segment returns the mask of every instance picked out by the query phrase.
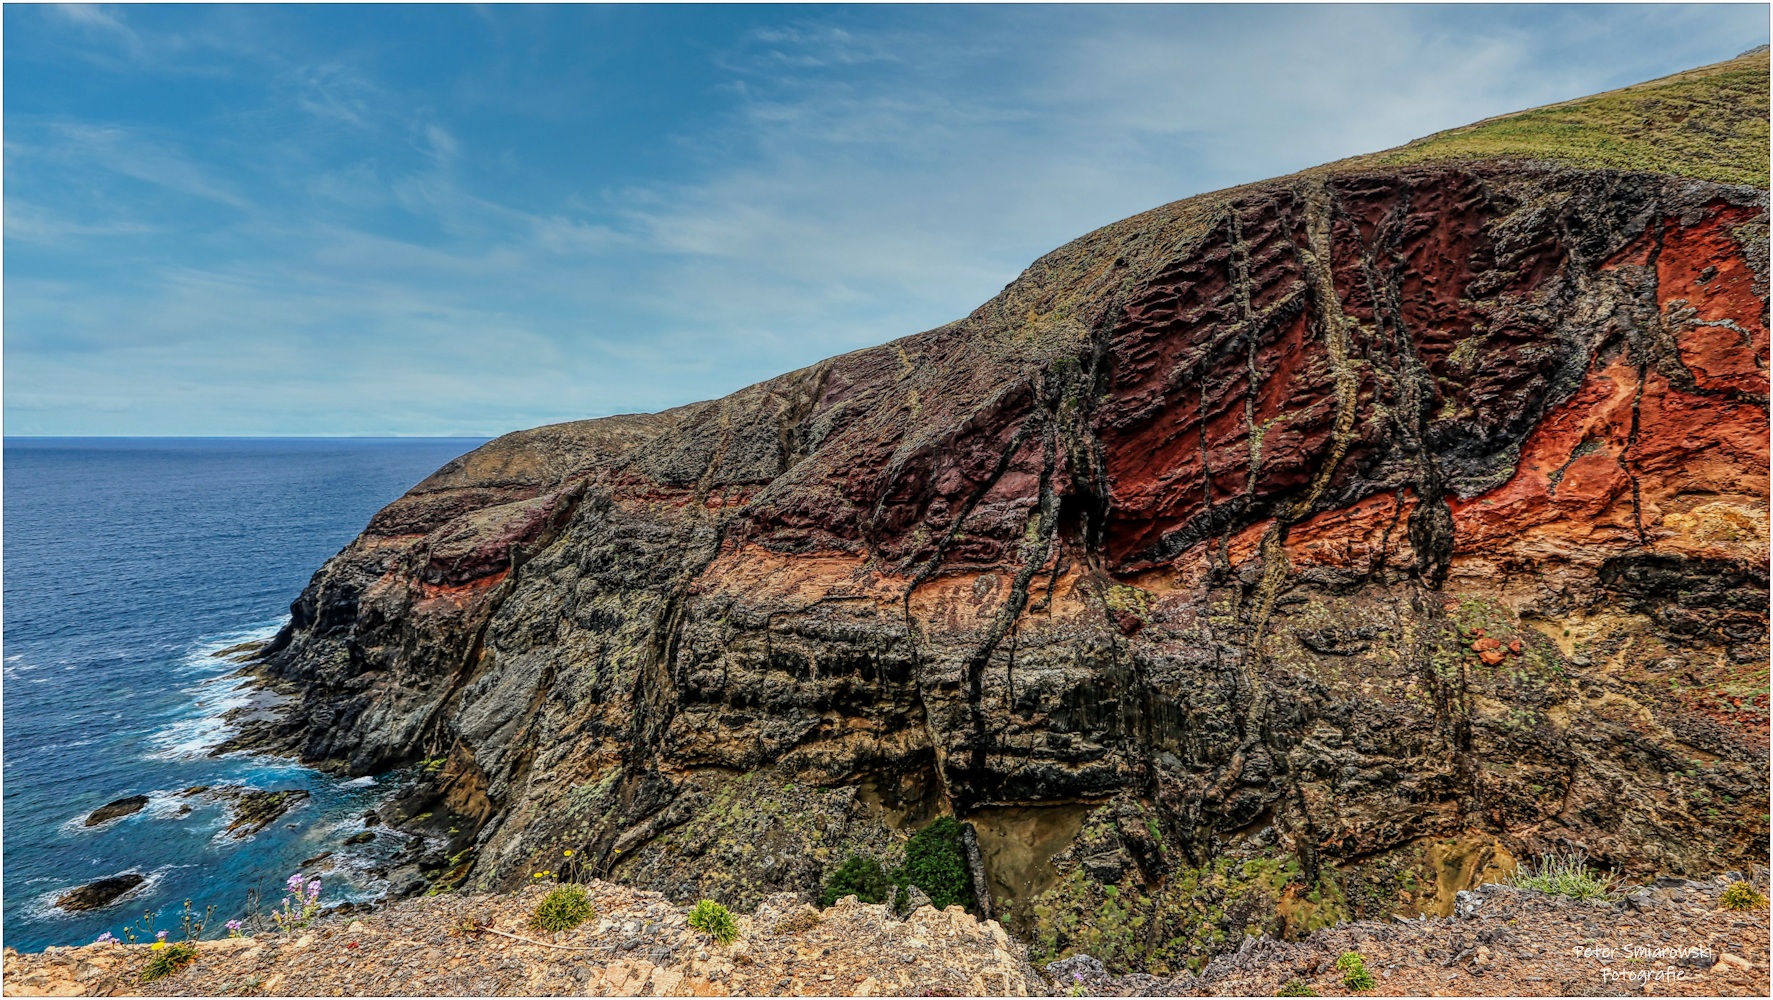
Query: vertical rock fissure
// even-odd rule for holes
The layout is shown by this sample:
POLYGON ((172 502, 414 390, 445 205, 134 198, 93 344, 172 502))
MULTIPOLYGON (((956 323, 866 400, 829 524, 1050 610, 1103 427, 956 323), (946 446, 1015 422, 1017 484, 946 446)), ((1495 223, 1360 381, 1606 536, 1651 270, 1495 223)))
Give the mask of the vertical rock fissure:
POLYGON ((1631 493, 1633 526, 1640 544, 1647 544, 1648 537, 1643 524, 1641 483, 1629 457, 1639 438, 1642 400, 1651 367, 1655 365, 1658 350, 1661 346, 1662 321, 1660 301, 1659 259, 1665 243, 1665 228, 1661 223, 1660 207, 1652 204, 1651 215, 1655 234, 1644 267, 1648 301, 1647 307, 1655 317, 1648 324, 1648 329, 1636 331, 1637 335, 1628 339, 1632 348, 1637 381, 1632 400, 1630 425, 1625 446, 1620 450, 1617 461, 1627 478, 1631 493))
POLYGON ((990 658, 1026 607, 1030 583, 1046 561, 1058 527, 1058 497, 1053 485, 1057 451, 1058 396, 1041 379, 1038 396, 1043 408, 1042 425, 1046 432, 1043 443, 1043 459, 1036 512, 1039 527, 1036 542, 1027 548, 1004 604, 999 610, 983 642, 967 661, 967 685, 970 715, 969 798, 979 797, 981 783, 987 770, 990 741, 983 694, 983 680, 990 658))

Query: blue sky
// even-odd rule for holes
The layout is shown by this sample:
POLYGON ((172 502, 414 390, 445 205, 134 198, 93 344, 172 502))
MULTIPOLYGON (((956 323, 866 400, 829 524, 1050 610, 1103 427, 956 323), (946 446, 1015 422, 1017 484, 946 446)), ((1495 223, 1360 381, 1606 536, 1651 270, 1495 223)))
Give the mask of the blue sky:
POLYGON ((4 14, 4 409, 7 434, 489 434, 559 420, 660 408, 715 396, 832 355, 938 325, 968 313, 1044 252, 1095 227, 1177 198, 1389 146, 1486 116, 1591 93, 1730 57, 1767 40, 1767 6, 650 7, 8 6, 4 14))

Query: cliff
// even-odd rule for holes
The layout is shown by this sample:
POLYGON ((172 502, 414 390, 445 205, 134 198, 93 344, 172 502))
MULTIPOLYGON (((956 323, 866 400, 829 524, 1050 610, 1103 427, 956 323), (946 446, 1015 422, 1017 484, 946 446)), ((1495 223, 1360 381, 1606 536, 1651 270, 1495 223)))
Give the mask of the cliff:
POLYGON ((306 587, 258 669, 298 695, 281 721, 251 727, 241 741, 356 775, 429 760, 393 818, 448 815, 454 838, 424 874, 473 889, 516 886, 540 860, 574 849, 582 875, 747 909, 772 892, 811 892, 850 853, 896 858, 908 831, 943 813, 963 818, 982 908, 1029 941, 1037 961, 1085 950, 1120 970, 1195 967, 1251 930, 1290 935, 1351 916, 1449 912, 1454 894, 1539 850, 1578 851, 1631 873, 1699 874, 1765 858, 1767 832, 1767 57, 1765 51, 1651 84, 1478 124, 1392 151, 1162 206, 1054 250, 966 319, 659 415, 610 417, 509 434, 453 462, 390 505, 306 587))

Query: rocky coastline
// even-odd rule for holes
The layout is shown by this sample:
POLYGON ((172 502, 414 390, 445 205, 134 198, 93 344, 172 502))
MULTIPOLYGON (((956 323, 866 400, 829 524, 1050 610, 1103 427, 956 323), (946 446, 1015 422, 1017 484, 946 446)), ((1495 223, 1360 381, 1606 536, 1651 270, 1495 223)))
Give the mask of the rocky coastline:
MULTIPOLYGON (((1005 970, 960 990, 1030 994, 1054 985, 1033 968, 1085 955, 1089 991, 1269 990, 1363 933, 1439 954, 1448 935, 1483 924, 1491 954, 1514 940, 1486 920, 1598 920, 1528 896, 1462 915, 1462 902, 1538 855, 1576 856, 1623 879, 1692 894, 1691 930, 1728 937, 1750 972, 1766 969, 1766 941, 1706 909, 1725 871, 1764 882, 1768 837, 1768 192, 1690 164, 1641 169, 1561 158, 1434 153, 1495 121, 1394 150, 1155 208, 1054 250, 966 319, 686 407, 517 431, 451 462, 388 506, 312 578, 274 640, 239 655, 266 695, 232 717, 239 733, 217 750, 283 754, 340 776, 403 774, 372 835, 410 838, 384 876, 392 902, 362 924, 466 906, 515 907, 540 869, 663 919, 696 899, 717 899, 761 928, 791 899, 811 903, 846 862, 908 872, 917 834, 952 819, 966 914, 928 908, 1005 970)), ((1604 130, 1623 101, 1634 140, 1679 132, 1699 105, 1726 145, 1766 116, 1766 51, 1562 108, 1576 126, 1604 130)), ((546 992, 737 988, 684 965, 678 977, 605 980, 503 978, 467 949, 457 985, 546 992)), ((887 918, 858 902, 832 918, 888 953, 887 918)), ((1431 992, 1505 982, 1432 983, 1400 973, 1390 987, 1431 992)), ((242 795, 238 823, 295 803, 242 795)), ((817 984, 781 975, 745 989, 803 993, 817 984)), ((289 943, 227 947, 272 963, 289 943)), ((1735 964, 1702 984, 1736 992, 1735 964)), ((872 992, 912 990, 871 971, 872 992)))
MULTIPOLYGON (((895 866, 910 834, 941 815, 962 821, 979 914, 995 916, 1045 958, 1088 951, 1120 972, 1193 969, 1251 936, 1292 937, 1349 919, 1448 914, 1458 894, 1541 852, 1580 853, 1625 876, 1703 876, 1766 860, 1767 192, 1695 177, 1507 159, 1401 162, 1394 152, 1180 202, 1097 231, 1047 256, 962 322, 825 362, 709 403, 509 434, 450 464, 389 506, 315 577, 254 669, 289 693, 284 714, 249 724, 235 745, 289 754, 344 775, 426 763, 389 824, 427 815, 455 833, 421 875, 464 890, 514 889, 541 860, 571 848, 580 874, 747 910, 774 892, 812 894, 850 856, 895 866)), ((1626 93, 1653 128, 1675 99, 1714 100, 1710 87, 1765 88, 1763 53, 1626 93)))

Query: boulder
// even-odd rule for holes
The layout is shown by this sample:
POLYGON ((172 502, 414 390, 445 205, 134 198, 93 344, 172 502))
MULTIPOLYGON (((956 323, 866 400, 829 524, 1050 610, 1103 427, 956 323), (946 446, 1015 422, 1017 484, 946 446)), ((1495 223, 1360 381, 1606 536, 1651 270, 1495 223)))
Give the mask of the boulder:
POLYGON ((92 811, 85 820, 85 826, 92 827, 138 812, 146 806, 149 800, 147 795, 138 794, 114 800, 92 811))
POLYGON ((99 909, 110 905, 126 894, 134 890, 147 881, 147 876, 135 873, 122 873, 97 880, 71 890, 57 899, 55 906, 65 911, 78 912, 99 909))

